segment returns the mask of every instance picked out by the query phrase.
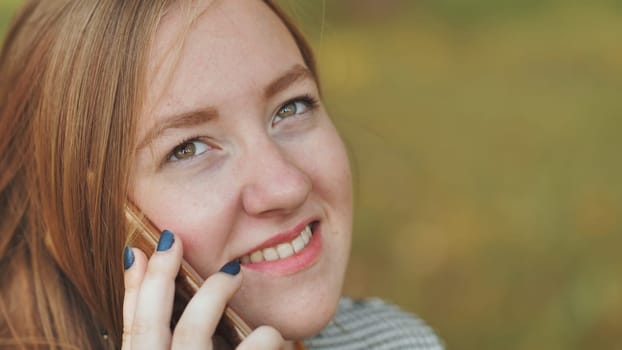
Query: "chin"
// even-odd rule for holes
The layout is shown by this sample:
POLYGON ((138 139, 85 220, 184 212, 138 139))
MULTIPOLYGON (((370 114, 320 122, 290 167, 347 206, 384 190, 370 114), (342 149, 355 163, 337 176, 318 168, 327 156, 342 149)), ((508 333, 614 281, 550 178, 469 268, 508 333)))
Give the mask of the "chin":
POLYGON ((339 298, 338 297, 333 300, 326 300, 319 305, 310 306, 301 312, 290 312, 293 310, 284 310, 277 315, 274 315, 274 318, 270 324, 280 332, 284 339, 291 340, 301 340, 315 335, 321 331, 333 318, 337 308, 339 298))
POLYGON ((229 304, 245 319, 254 327, 266 325, 273 327, 279 331, 285 340, 301 340, 318 334, 334 317, 341 295, 349 254, 349 235, 326 234, 326 237, 335 239, 325 239, 323 247, 323 252, 317 262, 307 269, 290 275, 283 275, 243 268, 243 284, 229 304))
POLYGON ((259 286, 254 284, 252 288, 243 285, 231 302, 231 306, 243 316, 254 327, 265 325, 273 327, 278 330, 286 340, 299 340, 313 336, 320 332, 332 319, 336 311, 341 294, 342 275, 338 273, 328 280, 324 279, 294 283, 287 286, 263 285, 259 286))

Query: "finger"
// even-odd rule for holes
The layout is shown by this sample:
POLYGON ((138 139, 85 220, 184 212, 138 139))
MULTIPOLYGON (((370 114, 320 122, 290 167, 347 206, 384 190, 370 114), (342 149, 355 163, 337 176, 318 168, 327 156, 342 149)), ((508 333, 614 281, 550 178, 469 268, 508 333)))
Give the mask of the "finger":
POLYGON ((253 331, 237 348, 237 350, 251 350, 260 349, 264 350, 273 349, 280 349, 284 348, 285 343, 283 338, 279 332, 275 329, 271 327, 265 326, 261 326, 253 331))
POLYGON ((125 269, 124 276, 124 282, 125 288, 123 306, 123 328, 122 349, 129 350, 130 348, 131 331, 138 294, 146 268, 147 263, 147 259, 144 253, 138 249, 134 248, 126 247, 124 253, 124 265, 125 269))
POLYGON ((186 307, 175 329, 172 342, 173 348, 186 349, 203 349, 211 347, 212 337, 228 301, 240 287, 242 282, 242 274, 240 273, 240 266, 238 262, 231 262, 223 267, 220 272, 209 277, 190 301, 186 307))
POLYGON ((181 241, 169 231, 165 230, 162 234, 156 251, 149 260, 137 298, 135 311, 130 332, 132 349, 168 349, 171 337, 170 330, 170 324, 175 288, 175 279, 178 273, 183 252, 181 241))

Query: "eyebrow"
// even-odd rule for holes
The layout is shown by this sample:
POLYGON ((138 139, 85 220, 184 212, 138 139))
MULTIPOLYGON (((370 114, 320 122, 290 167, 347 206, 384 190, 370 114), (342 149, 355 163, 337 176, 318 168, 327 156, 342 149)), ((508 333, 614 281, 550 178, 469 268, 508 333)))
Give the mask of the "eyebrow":
MULTIPOLYGON (((176 128, 186 128, 204 124, 218 117, 218 110, 214 107, 208 107, 182 113, 177 115, 161 118, 152 129, 149 130, 137 147, 137 151, 141 149, 163 134, 167 129, 176 128)), ((296 82, 306 79, 311 79, 315 80, 314 76, 308 68, 300 64, 296 64, 289 69, 283 74, 268 84, 264 91, 264 97, 268 99, 283 91, 296 82)))
POLYGON ((296 64, 282 75, 273 81, 266 87, 265 91, 265 95, 266 99, 270 98, 287 88, 294 83, 306 79, 314 79, 314 77, 310 70, 306 67, 300 64, 296 64))
POLYGON ((218 112, 215 108, 210 107, 198 110, 194 110, 170 117, 162 118, 162 121, 157 123, 145 136, 141 142, 137 145, 137 150, 141 149, 163 134, 167 129, 176 128, 184 128, 196 126, 204 124, 218 117, 218 112))

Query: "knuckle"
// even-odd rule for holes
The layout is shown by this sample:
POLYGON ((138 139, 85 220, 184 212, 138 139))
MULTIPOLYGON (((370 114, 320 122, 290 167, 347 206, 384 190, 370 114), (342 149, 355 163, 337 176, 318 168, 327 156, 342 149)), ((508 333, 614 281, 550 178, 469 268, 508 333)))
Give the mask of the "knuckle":
POLYGON ((235 293, 235 292, 241 285, 241 280, 237 279, 233 279, 228 276, 218 273, 216 273, 208 278, 203 285, 200 290, 202 293, 218 295, 222 295, 222 297, 227 298, 235 293))
POLYGON ((147 335, 152 331, 153 326, 151 322, 146 322, 148 321, 138 318, 133 320, 133 322, 128 331, 128 335, 136 336, 140 336, 147 335))
POLYGON ((199 348, 209 348, 209 344, 211 344, 211 335, 201 331, 197 331, 197 328, 189 327, 179 327, 174 330, 172 344, 173 342, 173 348, 186 349, 193 348, 197 348, 197 344, 202 346, 199 348))
POLYGON ((197 336, 198 333, 196 329, 192 329, 187 327, 177 327, 173 333, 174 341, 176 345, 188 343, 190 339, 197 336))
POLYGON ((141 289, 146 288, 156 288, 153 286, 158 286, 157 288, 161 288, 168 285, 173 286, 175 281, 176 274, 170 273, 167 271, 158 270, 156 269, 145 275, 141 289))
POLYGON ((130 323, 125 322, 123 325, 123 332, 122 337, 123 341, 130 337, 131 333, 131 329, 132 327, 130 323))
POLYGON ((137 293, 140 287, 140 284, 142 280, 142 278, 138 279, 132 279, 126 278, 124 286, 125 292, 124 300, 125 299, 126 300, 131 296, 137 293))
POLYGON ((124 327, 122 335, 122 344, 124 345, 123 347, 125 350, 127 344, 129 343, 130 335, 127 330, 125 326, 124 327))
POLYGON ((144 279, 172 278, 173 279, 177 274, 180 265, 179 261, 168 256, 154 256, 150 260, 148 266, 144 279))

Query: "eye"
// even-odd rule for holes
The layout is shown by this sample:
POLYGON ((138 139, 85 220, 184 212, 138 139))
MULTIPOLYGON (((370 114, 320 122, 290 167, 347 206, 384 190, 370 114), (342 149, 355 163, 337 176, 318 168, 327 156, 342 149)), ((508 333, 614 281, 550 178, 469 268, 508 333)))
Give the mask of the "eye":
POLYGON ((190 141, 186 141, 175 147, 168 157, 168 161, 177 161, 189 159, 202 154, 206 152, 211 147, 203 142, 196 140, 192 140, 190 141))
POLYGON ((307 96, 293 99, 287 102, 280 107, 275 116, 273 120, 273 125, 287 118, 305 113, 312 109, 316 107, 318 103, 314 98, 307 96))

